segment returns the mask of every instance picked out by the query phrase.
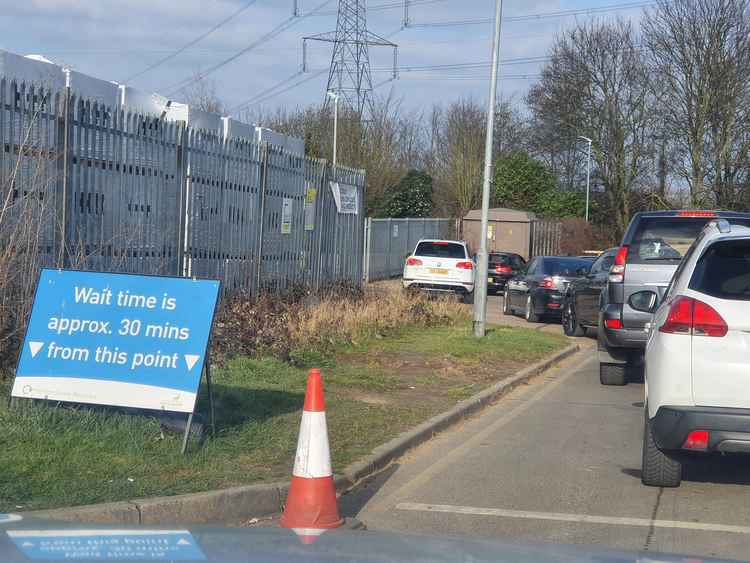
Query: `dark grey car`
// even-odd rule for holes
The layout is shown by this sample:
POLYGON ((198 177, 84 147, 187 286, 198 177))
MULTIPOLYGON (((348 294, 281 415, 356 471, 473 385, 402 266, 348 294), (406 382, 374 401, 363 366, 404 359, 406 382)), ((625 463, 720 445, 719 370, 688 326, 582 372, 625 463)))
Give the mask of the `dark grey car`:
POLYGON ((750 226, 750 213, 688 210, 684 211, 643 212, 635 214, 628 226, 608 277, 606 288, 603 292, 598 327, 598 343, 601 383, 605 385, 626 385, 628 367, 641 364, 648 335, 647 325, 651 319, 651 313, 639 311, 631 307, 630 299, 633 294, 646 290, 655 291, 661 300, 684 254, 692 244, 706 223, 717 218, 725 218, 731 223, 750 226))
POLYGON ((578 277, 585 276, 591 267, 592 261, 588 259, 575 257, 541 256, 531 260, 522 273, 510 279, 505 286, 504 301, 504 314, 511 314, 522 312, 528 322, 537 322, 543 317, 547 316, 560 317, 566 289, 569 283, 578 277))

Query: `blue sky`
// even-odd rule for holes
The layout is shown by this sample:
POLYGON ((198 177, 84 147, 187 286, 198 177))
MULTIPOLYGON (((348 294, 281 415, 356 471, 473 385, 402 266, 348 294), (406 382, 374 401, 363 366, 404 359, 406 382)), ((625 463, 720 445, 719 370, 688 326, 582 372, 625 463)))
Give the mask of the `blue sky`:
MULTIPOLYGON (((122 82, 190 41, 249 2, 245 0, 27 0, 1 0, 3 13, 0 48, 23 54, 41 54, 58 63, 101 78, 122 82)), ((367 20, 370 30, 399 44, 399 60, 402 67, 490 61, 491 24, 443 27, 417 27, 424 23, 491 18, 495 0, 433 0, 410 8, 413 27, 401 30, 403 9, 372 9, 367 20)), ((301 71, 301 37, 335 29, 337 0, 329 0, 319 14, 298 20, 285 31, 210 75, 227 107, 234 107, 301 71)), ((193 47, 163 65, 127 83, 142 90, 169 93, 171 87, 233 55, 291 17, 293 0, 257 0, 251 7, 193 47)), ((403 72, 399 80, 382 85, 377 92, 385 95, 391 87, 407 108, 419 108, 433 102, 446 103, 461 96, 486 98, 489 69, 485 67, 476 70, 403 72)), ((544 56, 557 32, 592 16, 581 15, 506 22, 503 27, 502 59, 544 56)), ((628 0, 505 0, 505 15, 509 17, 628 3, 628 0)), ((262 103, 262 108, 305 105, 322 100, 328 74, 324 74, 262 103)), ((374 84, 387 80, 392 62, 391 50, 376 48, 371 51, 374 84)), ((509 78, 501 81, 501 95, 520 100, 533 80, 526 78, 509 78)), ((312 72, 328 67, 330 44, 310 44, 308 63, 312 72)), ((504 74, 536 76, 541 62, 503 66, 504 74)), ((623 9, 596 16, 602 18, 621 17, 638 18, 641 9, 623 9)), ((305 13, 321 5, 326 0, 298 0, 305 13)), ((368 6, 396 4, 395 0, 369 0, 368 6)), ((301 76, 287 82, 291 85, 307 76, 301 76)))

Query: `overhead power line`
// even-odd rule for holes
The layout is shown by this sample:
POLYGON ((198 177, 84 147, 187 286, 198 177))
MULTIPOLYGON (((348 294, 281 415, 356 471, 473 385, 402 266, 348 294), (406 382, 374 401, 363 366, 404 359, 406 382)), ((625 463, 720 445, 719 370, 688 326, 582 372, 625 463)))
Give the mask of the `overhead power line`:
MULTIPOLYGON (((654 5, 654 1, 639 1, 635 2, 631 2, 586 8, 529 14, 525 14, 516 16, 505 17, 503 22, 521 22, 566 17, 578 15, 590 15, 615 11, 648 7, 654 5)), ((429 28, 478 25, 493 23, 492 19, 485 18, 439 22, 409 23, 408 28, 429 28)))
POLYGON ((124 82, 130 82, 140 77, 167 62, 198 43, 217 30, 241 14, 257 2, 257 0, 251 0, 243 6, 216 24, 208 30, 194 39, 168 55, 157 61, 141 71, 127 78, 124 82))
MULTIPOLYGON (((404 9, 404 0, 401 0, 396 2, 389 2, 380 4, 368 5, 367 10, 368 12, 377 11, 382 11, 392 9, 404 9)), ((409 7, 448 1, 446 0, 409 0, 409 7)), ((316 13, 315 16, 324 16, 337 15, 337 10, 329 10, 316 13)))
MULTIPOLYGON (((271 92, 265 95, 259 95, 237 107, 241 109, 245 109, 263 102, 274 97, 279 96, 295 88, 313 80, 327 73, 330 70, 326 68, 311 74, 300 80, 280 90, 271 92)), ((287 79, 267 90, 270 90, 289 80, 287 79)), ((299 76, 299 72, 297 74, 293 76, 299 76)))
POLYGON ((285 20, 270 31, 244 48, 235 53, 231 56, 213 65, 204 71, 200 72, 197 76, 189 78, 163 89, 168 92, 168 95, 173 95, 190 85, 204 78, 223 67, 239 58, 305 19, 332 2, 334 0, 325 0, 311 12, 298 16, 293 16, 285 20))

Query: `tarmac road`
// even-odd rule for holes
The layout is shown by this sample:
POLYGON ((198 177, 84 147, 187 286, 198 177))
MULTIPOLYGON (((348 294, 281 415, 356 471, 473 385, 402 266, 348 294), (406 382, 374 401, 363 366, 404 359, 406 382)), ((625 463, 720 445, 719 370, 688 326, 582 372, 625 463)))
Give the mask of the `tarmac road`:
MULTIPOLYGON (((524 386, 474 417, 407 454, 388 469, 340 499, 343 514, 360 519, 370 529, 531 542, 547 542, 743 559, 750 558, 750 462, 746 458, 706 460, 686 468, 682 487, 675 489, 647 488, 640 483, 640 471, 643 418, 643 384, 635 382, 625 387, 600 386, 593 339, 580 339, 588 348, 524 386)), ((535 325, 542 330, 559 330, 559 326, 535 325)))

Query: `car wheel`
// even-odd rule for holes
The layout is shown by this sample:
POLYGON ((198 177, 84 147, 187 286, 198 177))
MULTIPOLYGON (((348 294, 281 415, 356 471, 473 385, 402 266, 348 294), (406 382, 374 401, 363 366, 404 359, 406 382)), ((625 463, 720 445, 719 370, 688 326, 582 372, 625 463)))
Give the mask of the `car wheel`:
POLYGON ((564 310, 563 308, 562 324, 565 335, 571 337, 582 337, 585 333, 585 329, 577 322, 577 318, 571 302, 567 299, 564 310))
POLYGON ((473 304, 474 302, 474 293, 472 292, 465 292, 462 297, 462 299, 463 303, 468 304, 473 304))
POLYGON ((539 315, 535 311, 533 300, 530 294, 527 298, 525 310, 525 318, 527 322, 534 323, 539 322, 539 315))
POLYGON ((510 306, 509 297, 509 293, 507 289, 506 289, 504 293, 503 300, 503 314, 506 315, 512 315, 513 313, 510 306))
POLYGON ((643 484, 648 486, 663 487, 677 487, 681 484, 682 468, 682 463, 666 454, 659 449, 654 439, 650 422, 646 414, 644 422, 644 432, 642 454, 642 464, 641 479, 643 484))
POLYGON ((602 385, 623 386, 627 384, 627 365, 625 364, 600 363, 599 367, 600 375, 600 381, 602 385))

